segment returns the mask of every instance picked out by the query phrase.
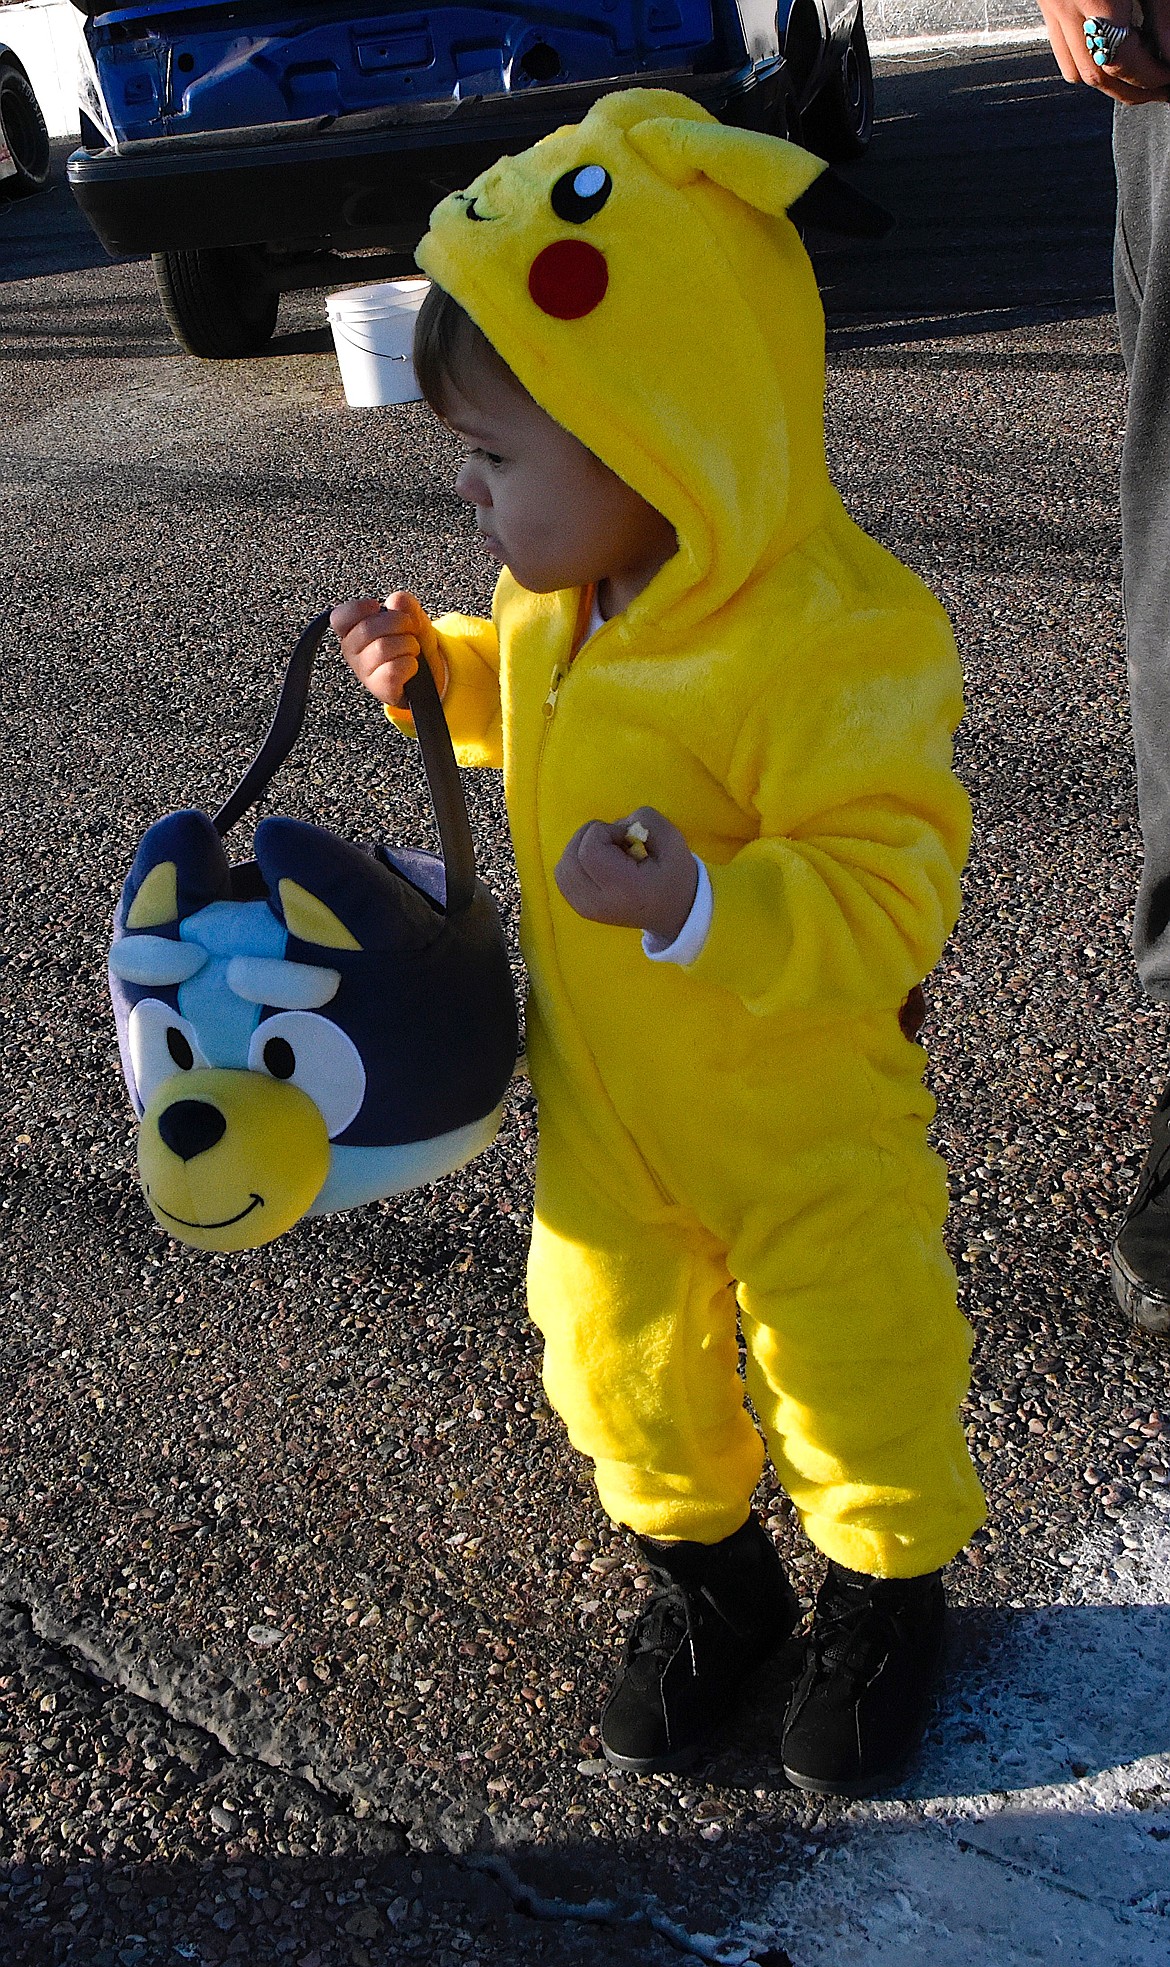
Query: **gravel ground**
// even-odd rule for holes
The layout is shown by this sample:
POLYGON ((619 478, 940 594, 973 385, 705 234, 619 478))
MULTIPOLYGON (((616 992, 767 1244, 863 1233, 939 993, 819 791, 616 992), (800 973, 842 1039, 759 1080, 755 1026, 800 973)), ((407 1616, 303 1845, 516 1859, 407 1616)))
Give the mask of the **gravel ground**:
MULTIPOLYGON (((409 580, 428 604, 485 605, 492 580, 450 492, 452 446, 421 407, 347 414, 314 295, 287 301, 271 357, 222 367, 188 361, 169 343, 144 265, 105 265, 58 187, 43 200, 0 210, 0 324, 7 350, 0 526, 5 543, 3 782, 12 854, 3 905, 7 1308, 0 1429, 0 1686, 10 1718, 0 1762, 0 1943, 5 1961, 342 1963, 720 1959, 781 1967, 789 1955, 741 1925, 765 1872, 773 1895, 849 1834, 847 1812, 786 1788, 777 1757, 783 1690, 758 1684, 717 1757, 695 1776, 636 1781, 599 1763, 595 1719, 612 1658, 647 1582, 544 1403, 522 1289, 535 1120, 523 1086, 494 1149, 442 1187, 311 1226, 256 1254, 210 1258, 164 1242, 141 1205, 103 978, 108 916, 137 837, 161 810, 222 797, 266 723, 280 666, 300 624, 329 599, 409 580)), ((1129 1513, 1170 1498, 1170 1350, 1120 1320, 1103 1274, 1109 1230, 1135 1177, 1147 1111, 1165 1075, 1165 1014, 1138 999, 1125 941, 1138 855, 1125 706, 1115 497, 1124 383, 1108 301, 1108 126, 1099 104, 1052 81, 1043 53, 888 68, 874 153, 858 179, 904 221, 881 248, 818 250, 832 324, 828 430, 834 473, 856 517, 926 577, 952 612, 969 679, 958 761, 978 816, 964 919, 930 988, 929 1049, 955 1203, 949 1232, 977 1342, 970 1439, 989 1493, 990 1523, 952 1570, 958 1690, 1000 1615, 1078 1598, 1088 1538, 1102 1589, 1141 1574, 1129 1513)), ((429 837, 417 768, 339 669, 323 663, 306 739, 279 783, 280 808, 344 831, 429 837)), ((498 786, 468 784, 482 868, 514 923, 515 896, 498 786)), ((769 1476, 757 1500, 807 1600, 820 1571, 769 1476)))

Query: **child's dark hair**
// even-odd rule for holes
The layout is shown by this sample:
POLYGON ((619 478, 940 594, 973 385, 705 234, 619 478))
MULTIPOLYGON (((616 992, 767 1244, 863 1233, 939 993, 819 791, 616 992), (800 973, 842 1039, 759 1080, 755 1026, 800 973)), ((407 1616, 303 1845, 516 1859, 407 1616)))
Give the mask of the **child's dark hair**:
POLYGON ((472 368, 486 357, 502 368, 504 364, 482 331, 457 301, 443 289, 432 282, 416 317, 413 341, 413 364, 424 399, 440 418, 446 419, 451 386, 461 390, 472 368))

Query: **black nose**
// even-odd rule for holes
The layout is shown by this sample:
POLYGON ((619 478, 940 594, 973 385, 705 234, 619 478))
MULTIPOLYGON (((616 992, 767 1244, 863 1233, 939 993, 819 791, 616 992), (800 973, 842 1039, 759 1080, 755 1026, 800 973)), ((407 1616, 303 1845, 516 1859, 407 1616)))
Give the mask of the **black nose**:
POLYGON ((177 1101, 163 1110, 158 1119, 158 1131, 165 1144, 182 1160, 188 1161, 214 1146, 226 1132, 226 1120, 219 1110, 206 1101, 186 1099, 177 1101))

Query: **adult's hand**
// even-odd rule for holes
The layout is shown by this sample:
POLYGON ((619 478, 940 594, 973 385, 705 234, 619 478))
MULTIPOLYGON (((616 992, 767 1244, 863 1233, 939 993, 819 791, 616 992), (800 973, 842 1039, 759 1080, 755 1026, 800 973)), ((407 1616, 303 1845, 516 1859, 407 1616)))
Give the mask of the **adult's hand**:
POLYGON ((1142 0, 1147 29, 1142 35, 1132 23, 1133 16, 1130 0, 1038 0, 1057 63, 1065 81, 1093 86, 1121 103, 1134 104, 1170 99, 1170 61, 1157 58, 1150 50, 1147 34, 1161 51, 1170 51, 1170 0, 1142 0), (1115 60, 1099 67, 1088 50, 1084 32, 1084 21, 1093 17, 1132 28, 1118 48, 1115 60))

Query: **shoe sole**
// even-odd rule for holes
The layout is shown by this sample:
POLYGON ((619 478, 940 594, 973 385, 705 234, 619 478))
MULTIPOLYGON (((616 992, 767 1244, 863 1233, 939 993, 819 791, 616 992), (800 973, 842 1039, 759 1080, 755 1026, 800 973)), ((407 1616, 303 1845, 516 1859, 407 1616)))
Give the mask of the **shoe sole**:
POLYGON ((1130 1270, 1114 1246, 1110 1254, 1110 1268, 1113 1292, 1119 1307, 1141 1329, 1154 1335, 1164 1336, 1170 1333, 1170 1301, 1151 1293, 1130 1270))
POLYGON ((864 1798, 878 1795, 900 1783, 914 1764, 920 1745, 916 1744, 915 1749, 899 1762, 869 1777, 831 1781, 814 1778, 782 1764, 785 1777, 792 1786, 804 1792, 828 1796, 837 1795, 852 1798, 864 1798))
POLYGON ((661 1757, 639 1758, 623 1756, 601 1744, 605 1761, 618 1770, 639 1775, 662 1773, 680 1773, 692 1767, 713 1749, 714 1729, 711 1737, 706 1737, 699 1743, 661 1757))
POLYGON ((880 1795, 904 1781, 919 1758, 924 1737, 937 1701, 941 1671, 939 1671, 931 1701, 918 1738, 913 1745, 901 1758, 875 1773, 864 1777, 847 1778, 834 1781, 813 1777, 782 1764, 784 1775, 791 1785, 800 1790, 820 1795, 838 1795, 851 1798, 863 1798, 880 1795))

